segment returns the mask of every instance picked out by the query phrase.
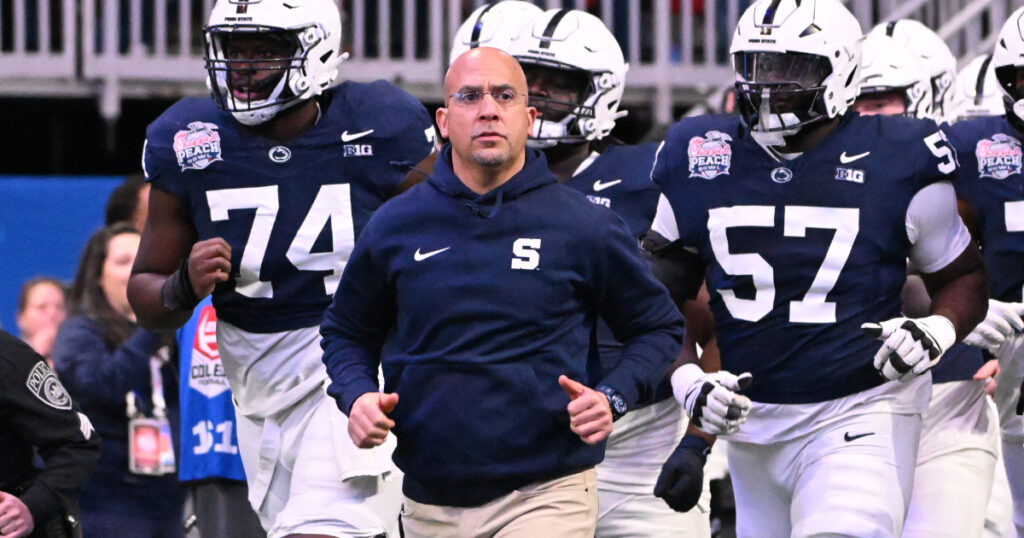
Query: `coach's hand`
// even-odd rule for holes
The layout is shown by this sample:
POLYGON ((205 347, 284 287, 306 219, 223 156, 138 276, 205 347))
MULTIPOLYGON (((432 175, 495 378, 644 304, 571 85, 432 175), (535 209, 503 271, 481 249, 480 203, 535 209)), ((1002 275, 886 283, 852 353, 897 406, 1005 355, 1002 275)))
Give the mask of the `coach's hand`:
POLYGON ((887 380, 897 380, 911 372, 915 375, 921 375, 937 364, 943 353, 956 342, 956 333, 952 322, 944 316, 934 315, 923 318, 911 318, 899 317, 877 323, 866 323, 860 326, 867 336, 883 341, 882 345, 874 357, 874 366, 887 380))
POLYGON ((201 299, 212 292, 216 284, 228 280, 231 270, 231 246, 222 238, 216 237, 194 243, 188 261, 188 277, 197 298, 201 299))
POLYGON ((1024 331, 1024 303, 1008 303, 990 299, 985 319, 974 328, 963 340, 966 344, 984 349, 994 354, 1006 339, 1016 333, 1024 331))
POLYGON ((576 434, 587 444, 594 445, 606 439, 612 430, 612 414, 607 396, 565 376, 561 375, 558 379, 559 384, 569 396, 571 400, 567 407, 570 418, 571 431, 576 434))
POLYGON ((355 444, 360 448, 370 448, 384 444, 388 434, 395 424, 387 415, 393 410, 400 399, 397 393, 368 392, 360 396, 354 401, 349 413, 348 433, 355 444))
POLYGON ((703 471, 707 456, 710 451, 710 445, 703 439, 695 435, 687 434, 681 441, 675 450, 664 464, 654 489, 654 495, 665 500, 669 507, 678 512, 686 512, 690 510, 697 504, 703 489, 703 471))
POLYGON ((693 425, 706 433, 716 436, 735 433, 746 420, 752 405, 750 399, 735 392, 747 388, 752 380, 752 375, 748 373, 736 375, 724 370, 712 373, 705 373, 700 366, 690 363, 680 367, 670 376, 674 396, 687 412, 693 425))

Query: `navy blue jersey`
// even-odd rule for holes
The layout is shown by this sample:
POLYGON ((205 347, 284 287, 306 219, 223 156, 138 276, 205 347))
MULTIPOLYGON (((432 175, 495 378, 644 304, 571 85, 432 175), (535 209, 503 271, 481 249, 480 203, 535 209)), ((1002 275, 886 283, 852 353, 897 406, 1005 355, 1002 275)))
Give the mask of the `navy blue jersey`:
POLYGON ((556 382, 561 373, 592 387, 601 382, 621 392, 629 404, 648 398, 679 350, 683 323, 665 288, 657 282, 638 253, 636 240, 615 213, 595 207, 577 192, 555 182, 543 156, 530 150, 523 170, 489 193, 477 196, 450 169, 450 147, 445 146, 430 179, 384 205, 365 228, 322 326, 325 365, 332 381, 328 391, 346 413, 359 395, 377 391, 377 366, 382 362, 386 392, 398 392, 401 400, 392 413, 398 444, 393 459, 405 473, 403 491, 412 499, 433 504, 468 506, 481 504, 526 484, 566 475, 595 465, 603 456, 603 445, 586 445, 570 430, 566 395, 556 382), (590 352, 591 329, 597 316, 602 316, 625 346, 616 369, 595 376, 590 352))
POLYGON ((249 332, 270 333, 317 325, 336 288, 358 233, 381 204, 395 194, 409 167, 428 155, 432 149, 433 131, 430 117, 418 101, 389 82, 379 81, 368 84, 346 82, 327 91, 320 100, 323 116, 312 128, 287 144, 257 136, 209 99, 187 98, 179 101, 148 127, 143 166, 154 187, 176 195, 193 222, 200 240, 221 236, 232 246, 232 279, 216 287, 213 298, 219 318, 249 332))
POLYGON ((959 155, 961 167, 954 183, 958 198, 971 204, 980 229, 983 256, 985 260, 990 281, 990 297, 1006 302, 1021 302, 1024 285, 1024 180, 1021 141, 1024 135, 1013 128, 1003 115, 962 121, 945 128, 959 155))
POLYGON ((686 119, 671 127, 652 174, 672 206, 682 244, 696 248, 709 265, 707 278, 723 367, 734 372, 753 372, 753 383, 746 393, 754 400, 772 403, 810 403, 834 399, 879 385, 883 381, 871 363, 880 343, 863 335, 859 325, 900 316, 900 292, 906 277, 906 260, 911 248, 904 223, 910 200, 922 187, 948 177, 956 168, 955 155, 933 122, 900 117, 865 117, 849 112, 826 138, 794 160, 777 163, 753 140, 735 116, 709 116, 686 119))
MULTIPOLYGON (((650 178, 650 172, 658 144, 648 143, 634 146, 609 146, 585 169, 566 181, 565 185, 583 193, 592 203, 610 208, 627 223, 633 235, 639 239, 650 227, 656 212, 659 192, 650 178)), ((608 372, 620 359, 622 344, 617 341, 605 322, 598 320, 597 333, 602 369, 608 372)))
POLYGON ((610 208, 626 221, 635 236, 640 237, 649 229, 656 211, 659 192, 650 178, 650 172, 658 146, 655 142, 632 146, 609 146, 585 169, 566 181, 565 185, 583 193, 593 203, 610 208))

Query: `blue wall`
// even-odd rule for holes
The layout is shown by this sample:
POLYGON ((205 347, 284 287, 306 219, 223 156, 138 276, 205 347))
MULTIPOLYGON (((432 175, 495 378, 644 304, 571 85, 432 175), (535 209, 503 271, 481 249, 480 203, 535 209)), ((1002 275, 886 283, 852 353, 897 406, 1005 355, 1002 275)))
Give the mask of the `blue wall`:
POLYGON ((80 254, 88 237, 103 224, 103 214, 107 198, 112 190, 124 180, 122 176, 65 177, 41 176, 0 176, 0 323, 6 331, 16 334, 15 315, 20 287, 25 280, 38 275, 52 276, 69 284, 73 278, 80 254))

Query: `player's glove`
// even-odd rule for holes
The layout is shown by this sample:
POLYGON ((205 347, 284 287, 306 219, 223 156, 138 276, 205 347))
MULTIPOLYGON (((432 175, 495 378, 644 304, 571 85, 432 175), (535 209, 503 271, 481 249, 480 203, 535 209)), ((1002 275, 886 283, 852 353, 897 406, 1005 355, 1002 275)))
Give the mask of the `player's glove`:
POLYGON ((963 341, 967 344, 987 350, 994 354, 1006 339, 1016 332, 1024 331, 1024 303, 1008 303, 990 299, 986 316, 963 341))
POLYGON ((883 341, 882 345, 874 357, 874 366, 887 380, 897 380, 911 372, 915 375, 921 375, 937 364, 943 353, 956 342, 955 328, 950 320, 941 315, 934 315, 922 318, 911 318, 899 317, 877 323, 866 323, 860 326, 867 336, 883 341))
POLYGON ((677 447, 663 465, 654 489, 654 495, 664 500, 674 511, 683 512, 691 510, 697 503, 702 492, 703 484, 703 471, 707 456, 711 449, 710 445, 700 437, 693 435, 687 435, 681 441, 677 447))
POLYGON ((697 365, 692 363, 681 366, 671 375, 671 383, 675 397, 688 413, 692 424, 708 434, 716 436, 735 433, 746 419, 751 407, 751 400, 734 392, 746 388, 750 383, 753 376, 749 373, 744 373, 737 376, 725 370, 707 374, 697 365))

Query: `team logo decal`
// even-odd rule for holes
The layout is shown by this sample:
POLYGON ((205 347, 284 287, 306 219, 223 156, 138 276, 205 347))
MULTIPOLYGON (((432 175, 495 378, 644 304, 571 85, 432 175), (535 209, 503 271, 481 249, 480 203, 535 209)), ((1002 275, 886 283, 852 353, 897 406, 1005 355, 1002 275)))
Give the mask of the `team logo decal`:
POLYGON ((229 389, 227 381, 219 355, 216 339, 216 313, 212 306, 207 305, 202 310, 193 343, 192 358, 189 376, 189 387, 209 398, 214 398, 229 389))
POLYGON ((689 140, 688 151, 690 177, 698 177, 710 180, 720 175, 728 175, 730 171, 732 152, 730 143, 732 139, 728 134, 717 131, 709 131, 702 137, 694 137, 689 140))
POLYGON ((222 161, 220 138, 217 125, 203 122, 193 122, 188 124, 188 129, 177 132, 174 137, 173 147, 176 153, 178 162, 183 171, 190 169, 200 170, 217 161, 222 161))
POLYGON ((45 362, 39 362, 30 372, 26 382, 28 389, 42 402, 54 408, 64 410, 70 410, 72 406, 70 396, 62 385, 53 371, 45 362))
POLYGON ((785 167, 777 167, 771 171, 771 177, 773 181, 780 184, 789 182, 793 178, 793 174, 791 170, 785 167))
POLYGON ((292 157, 292 153, 287 147, 281 146, 275 146, 269 150, 268 155, 270 159, 274 162, 279 163, 283 163, 288 161, 292 157))
POLYGON ((978 141, 975 152, 978 164, 979 177, 989 177, 999 180, 1005 179, 1011 175, 1020 174, 1022 170, 1022 153, 1021 144, 1017 139, 1002 133, 996 133, 991 138, 978 141))

